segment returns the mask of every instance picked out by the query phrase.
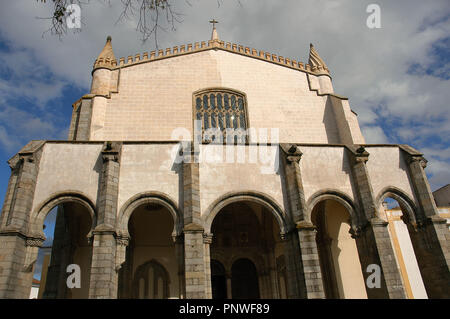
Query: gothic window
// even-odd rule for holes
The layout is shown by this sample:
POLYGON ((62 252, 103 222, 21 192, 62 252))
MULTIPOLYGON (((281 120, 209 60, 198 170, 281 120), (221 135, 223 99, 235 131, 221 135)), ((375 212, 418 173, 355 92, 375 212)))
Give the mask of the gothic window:
POLYGON ((194 119, 200 121, 202 128, 202 140, 205 142, 220 142, 217 132, 221 132, 222 141, 229 143, 244 143, 248 141, 247 131, 248 123, 246 105, 246 97, 241 93, 227 89, 209 89, 194 93, 194 119))

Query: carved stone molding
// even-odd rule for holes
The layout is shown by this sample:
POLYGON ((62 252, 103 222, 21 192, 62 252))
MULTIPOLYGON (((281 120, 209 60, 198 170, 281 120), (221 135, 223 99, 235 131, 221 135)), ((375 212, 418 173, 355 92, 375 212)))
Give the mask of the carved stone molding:
POLYGON ((119 246, 128 246, 129 244, 129 242, 130 238, 128 237, 122 236, 118 236, 114 239, 116 239, 116 245, 119 246))
POLYGON ((289 164, 293 163, 297 163, 298 164, 303 154, 297 146, 298 145, 292 144, 280 144, 281 149, 282 149, 286 156, 286 159, 289 164))
POLYGON ((208 244, 212 244, 213 238, 213 234, 211 233, 204 233, 203 236, 203 243, 208 244))
POLYGON ((114 142, 106 141, 103 146, 102 151, 102 156, 103 162, 111 161, 118 162, 120 161, 121 149, 121 143, 117 142, 114 142))
POLYGON ((26 241, 26 246, 29 247, 42 247, 44 240, 41 238, 27 238, 26 241))

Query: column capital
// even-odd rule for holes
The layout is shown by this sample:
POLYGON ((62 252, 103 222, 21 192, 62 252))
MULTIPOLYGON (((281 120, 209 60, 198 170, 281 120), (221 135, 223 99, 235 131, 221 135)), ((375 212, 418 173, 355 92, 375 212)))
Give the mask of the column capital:
POLYGON ((409 164, 415 163, 419 163, 422 168, 426 168, 427 166, 428 160, 426 160, 426 158, 422 156, 412 155, 410 155, 408 160, 409 164))
POLYGON ((366 163, 370 154, 367 151, 362 145, 357 146, 359 145, 351 144, 353 145, 346 145, 347 150, 349 151, 354 165, 360 163, 366 163))
POLYGON ((121 246, 128 246, 129 244, 130 238, 126 236, 117 236, 115 237, 116 241, 116 245, 121 246))
POLYGON ((203 226, 195 223, 190 223, 186 225, 185 226, 183 230, 185 232, 203 232, 204 230, 203 226))
POLYGON ((293 144, 289 144, 283 143, 284 144, 280 144, 280 146, 285 155, 286 161, 290 164, 295 163, 299 164, 301 157, 303 154, 300 150, 297 145, 293 144))
POLYGON ((42 247, 44 242, 44 239, 40 238, 39 238, 30 237, 26 238, 26 246, 29 247, 42 247))
POLYGON ((316 226, 312 223, 308 221, 304 220, 303 220, 296 223, 296 227, 298 231, 302 231, 307 230, 316 232, 316 226))
POLYGON ((102 155, 103 162, 113 161, 115 162, 119 162, 120 160, 122 143, 118 142, 105 141, 103 145, 102 152, 101 151, 102 155))
POLYGON ((207 244, 211 244, 213 240, 213 234, 211 233, 204 233, 203 236, 203 243, 207 244))

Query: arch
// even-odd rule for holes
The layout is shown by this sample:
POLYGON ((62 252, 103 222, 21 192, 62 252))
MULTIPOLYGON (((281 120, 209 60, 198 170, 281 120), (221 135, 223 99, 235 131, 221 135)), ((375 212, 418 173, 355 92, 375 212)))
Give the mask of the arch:
POLYGON ((58 205, 69 202, 74 202, 79 204, 86 208, 90 215, 91 219, 91 230, 95 229, 96 223, 96 219, 97 215, 95 207, 92 200, 86 195, 81 192, 75 191, 66 191, 53 194, 47 199, 40 204, 32 213, 30 227, 29 231, 33 237, 45 239, 45 235, 43 231, 43 225, 46 217, 51 210, 58 205))
POLYGON ((418 220, 423 219, 418 216, 418 211, 416 206, 414 202, 405 192, 398 188, 393 186, 388 186, 381 190, 376 198, 377 210, 381 206, 383 202, 387 197, 391 197, 396 200, 399 204, 402 212, 407 214, 407 218, 410 222, 414 224, 418 220))
POLYGON ((245 257, 246 258, 241 258, 234 261, 231 267, 232 283, 232 291, 231 291, 233 299, 252 298, 260 298, 260 290, 259 277, 260 275, 255 263, 249 258, 245 257))
POLYGON ((263 258, 259 255, 245 251, 242 251, 232 256, 232 257, 227 263, 227 268, 231 274, 232 267, 235 262, 241 259, 247 259, 251 261, 254 264, 255 268, 260 275, 264 273, 264 270, 267 266, 263 258))
POLYGON ((240 192, 229 192, 215 200, 207 209, 204 215, 204 229, 205 233, 211 233, 211 227, 214 219, 221 210, 228 205, 237 202, 248 201, 257 203, 268 209, 273 215, 277 221, 280 228, 280 233, 283 234, 288 232, 291 223, 281 207, 276 201, 269 196, 260 192, 250 191, 244 191, 240 192))
POLYGON ((227 273, 224 265, 220 261, 215 259, 211 259, 210 265, 211 269, 211 276, 212 298, 215 299, 227 299, 227 273))
MULTIPOLYGON (((165 267, 160 263, 154 259, 152 259, 142 264, 136 269, 135 274, 133 280, 133 284, 134 288, 133 293, 135 298, 139 297, 139 283, 140 279, 144 279, 145 285, 146 291, 148 287, 148 271, 151 267, 154 272, 154 279, 162 278, 163 284, 163 290, 162 295, 164 300, 170 297, 170 277, 169 273, 165 267)), ((148 295, 148 293, 145 294, 148 295)))
POLYGON ((360 218, 361 217, 357 214, 357 210, 353 201, 348 195, 340 191, 333 189, 325 189, 317 192, 310 196, 307 202, 306 207, 307 205, 307 210, 305 218, 307 221, 311 222, 311 215, 314 208, 319 202, 326 200, 334 200, 341 204, 346 208, 350 215, 351 219, 351 226, 352 228, 359 224, 360 218))
POLYGON ((168 196, 162 193, 154 191, 149 192, 143 192, 133 196, 125 202, 119 212, 116 226, 119 234, 126 237, 130 237, 128 229, 128 223, 132 213, 136 210, 135 209, 142 205, 151 203, 160 205, 167 209, 170 213, 173 219, 174 223, 174 229, 172 235, 178 236, 182 233, 183 225, 183 219, 181 214, 177 206, 173 200, 168 196))

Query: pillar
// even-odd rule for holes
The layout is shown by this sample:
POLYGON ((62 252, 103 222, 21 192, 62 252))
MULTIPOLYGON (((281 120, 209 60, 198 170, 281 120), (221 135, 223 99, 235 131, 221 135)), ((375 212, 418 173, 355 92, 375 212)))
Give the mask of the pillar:
POLYGON ((43 299, 62 299, 66 298, 67 288, 66 279, 67 281, 67 275, 66 271, 67 267, 71 262, 72 243, 71 242, 70 233, 63 204, 57 207, 57 213, 55 225, 54 238, 52 248, 50 263, 47 274, 46 284, 44 288, 43 299))
POLYGON ((32 141, 25 146, 21 151, 8 161, 11 169, 11 174, 0 219, 0 299, 9 298, 28 298, 30 293, 35 262, 37 258, 38 249, 42 244, 45 239, 36 234, 29 234, 28 231, 31 211, 39 169, 39 163, 45 141, 32 141))
POLYGON ((185 297, 185 284, 184 271, 185 267, 184 262, 184 239, 182 235, 175 235, 177 236, 173 236, 173 241, 175 245, 175 252, 177 263, 178 269, 177 273, 178 277, 179 297, 179 299, 184 299, 185 297))
POLYGON ((292 218, 295 226, 285 234, 286 246, 286 264, 288 292, 288 298, 324 298, 324 293, 319 258, 315 238, 316 234, 316 230, 314 226, 310 221, 306 219, 306 205, 300 167, 300 162, 302 153, 295 144, 280 144, 283 163, 285 182, 285 186, 290 205, 292 218))
POLYGON ((429 298, 450 298, 450 233, 446 224, 446 220, 440 217, 424 170, 426 166, 427 161, 420 153, 408 146, 402 144, 401 148, 405 154, 413 190, 419 205, 419 211, 416 215, 416 220, 414 224, 408 223, 411 240, 418 263, 422 278, 425 287, 429 298))
POLYGON ((89 297, 92 299, 117 298, 118 288, 118 272, 122 264, 125 260, 126 248, 128 244, 128 238, 118 236, 115 231, 115 226, 117 211, 117 205, 120 163, 121 144, 113 142, 105 142, 101 154, 103 161, 103 165, 100 179, 98 205, 97 212, 97 225, 92 234, 91 240, 93 245, 89 297))
POLYGON ((203 234, 204 252, 205 277, 205 282, 206 298, 208 299, 212 299, 212 292, 211 273, 211 267, 210 263, 211 259, 210 254, 210 247, 212 242, 213 236, 212 234, 203 234))
POLYGON ((371 264, 375 264, 379 266, 381 270, 381 283, 380 288, 369 288, 366 283, 366 289, 368 298, 382 298, 401 299, 406 298, 405 292, 401 278, 401 275, 397 266, 394 252, 387 227, 388 223, 382 220, 378 216, 377 207, 369 175, 367 170, 366 163, 368 160, 369 154, 362 146, 348 145, 347 150, 349 151, 352 170, 352 177, 356 192, 357 204, 362 213, 359 217, 359 229, 351 235, 355 238, 365 283, 371 272, 367 272, 367 267, 371 264))
POLYGON ((226 275, 227 294, 227 299, 232 299, 232 276, 230 272, 227 272, 226 275))
POLYGON ((186 299, 202 299, 207 298, 210 293, 207 288, 211 286, 211 278, 205 275, 211 271, 207 269, 209 264, 204 262, 209 253, 205 252, 206 248, 203 235, 204 231, 201 218, 200 196, 199 173, 199 164, 195 152, 188 151, 183 160, 183 186, 184 242, 185 285, 186 299))

